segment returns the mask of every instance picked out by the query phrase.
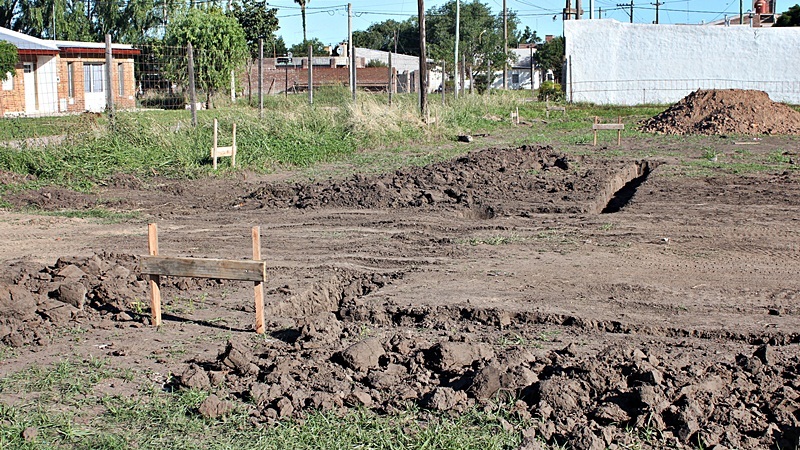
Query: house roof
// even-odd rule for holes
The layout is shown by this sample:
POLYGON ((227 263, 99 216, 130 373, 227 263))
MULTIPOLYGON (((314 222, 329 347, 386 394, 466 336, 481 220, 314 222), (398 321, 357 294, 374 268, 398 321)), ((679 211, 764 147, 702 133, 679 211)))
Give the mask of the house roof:
MULTIPOLYGON (((85 54, 85 53, 100 54, 105 52, 105 43, 86 42, 76 41, 68 41, 56 40, 55 43, 63 53, 72 54, 80 53, 85 54)), ((139 54, 140 50, 133 47, 133 46, 126 44, 112 43, 111 45, 113 54, 117 55, 128 54, 139 54)))
POLYGON ((16 47, 21 54, 49 54, 56 55, 59 51, 59 47, 52 41, 44 40, 11 30, 6 28, 0 27, 0 40, 7 41, 16 47))

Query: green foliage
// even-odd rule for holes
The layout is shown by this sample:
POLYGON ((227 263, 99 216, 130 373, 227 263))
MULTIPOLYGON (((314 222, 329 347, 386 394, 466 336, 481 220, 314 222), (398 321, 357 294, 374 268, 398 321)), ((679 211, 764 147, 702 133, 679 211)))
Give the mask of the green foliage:
POLYGON ((295 57, 303 57, 308 56, 308 48, 310 44, 312 46, 314 55, 323 55, 327 54, 325 50, 325 45, 318 38, 314 38, 311 40, 306 41, 293 45, 289 50, 293 55, 295 57))
POLYGON ((303 42, 307 41, 307 37, 306 14, 306 6, 311 0, 294 0, 294 2, 300 6, 301 10, 302 23, 303 33, 303 42))
POLYGON ((18 61, 18 52, 15 46, 5 41, 0 41, 0 81, 4 81, 9 73, 13 76, 16 72, 15 68, 18 61))
POLYGON ((395 34, 397 37, 396 42, 399 53, 411 55, 419 55, 419 30, 416 18, 410 18, 402 22, 398 22, 391 19, 370 25, 365 31, 353 31, 353 40, 356 47, 366 48, 385 51, 394 51, 395 47, 395 34))
POLYGON ((539 46, 538 50, 534 55, 535 62, 543 71, 552 70, 556 81, 562 80, 563 66, 565 59, 565 55, 564 38, 559 36, 539 46))
POLYGON ((232 14, 237 20, 244 31, 252 59, 258 57, 258 48, 259 38, 264 40, 264 49, 265 55, 272 54, 268 50, 267 46, 276 40, 274 33, 279 28, 277 16, 277 8, 269 8, 265 0, 243 0, 233 4, 232 10, 232 14))
MULTIPOLYGON (((490 67, 501 68, 505 62, 513 62, 514 54, 504 52, 502 15, 493 15, 488 5, 476 0, 461 5, 461 18, 459 52, 466 57, 468 68, 474 75, 489 71, 490 67)), ((430 57, 436 60, 450 60, 454 54, 455 36, 455 1, 451 0, 441 6, 429 9, 426 32, 429 45, 430 57)), ((508 15, 509 47, 515 47, 520 35, 516 30, 519 20, 512 10, 508 15)))
POLYGON ((537 93, 537 97, 539 101, 562 101, 564 98, 564 94, 561 84, 550 81, 545 81, 539 88, 537 93))
MULTIPOLYGON (((244 31, 237 20, 214 9, 205 10, 194 8, 172 21, 166 30, 165 43, 173 47, 184 47, 191 42, 194 54, 195 76, 198 88, 206 92, 207 100, 210 106, 213 94, 219 89, 230 84, 231 71, 240 68, 245 62, 248 52, 244 31)), ((185 64, 181 61, 172 61, 166 68, 171 78, 186 81, 185 64)))
POLYGON ((788 9, 786 12, 782 13, 778 19, 775 24, 776 27, 785 27, 800 26, 800 4, 796 4, 788 9))
POLYGON ((40 38, 102 42, 106 33, 110 35, 115 42, 138 43, 162 25, 165 18, 172 15, 180 5, 179 0, 117 0, 107 1, 96 0, 59 2, 51 0, 0 0, 0 25, 40 38), (15 9, 4 9, 16 5, 15 9), (52 28, 55 17, 55 30, 52 28))
POLYGON ((374 68, 379 67, 388 67, 388 65, 382 61, 373 59, 369 61, 366 65, 366 67, 374 68))
POLYGON ((519 39, 520 43, 533 44, 538 44, 542 42, 542 39, 540 38, 535 30, 532 31, 529 26, 526 26, 519 39))

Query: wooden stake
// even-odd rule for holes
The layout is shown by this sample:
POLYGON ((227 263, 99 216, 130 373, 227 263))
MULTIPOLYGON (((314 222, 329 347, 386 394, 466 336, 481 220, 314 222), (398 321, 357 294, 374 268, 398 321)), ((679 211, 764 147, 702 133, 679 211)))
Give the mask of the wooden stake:
POLYGON ((212 149, 213 169, 217 171, 217 158, 218 136, 218 122, 215 117, 213 124, 213 144, 212 149))
POLYGON ((232 167, 235 167, 236 163, 236 154, 237 150, 236 139, 236 125, 237 124, 233 123, 232 131, 233 135, 232 142, 232 148, 231 163, 232 167))
MULTIPOLYGON (((593 146, 596 146, 597 144, 597 128, 595 127, 593 127, 594 138, 593 141, 593 146)), ((598 116, 595 116, 594 124, 596 125, 599 123, 599 119, 598 116)))
MULTIPOLYGON (((255 329, 256 333, 261 334, 265 333, 264 302, 264 283, 259 281, 254 283, 255 309, 256 318, 255 321, 255 329)), ((252 228, 253 252, 253 260, 261 260, 260 229, 257 225, 252 228)))
MULTIPOLYGON (((149 278, 150 290, 151 310, 153 326, 157 327, 161 325, 161 298, 159 282, 160 280, 158 275, 150 275, 149 278)), ((156 223, 150 223, 148 226, 148 240, 149 254, 152 256, 158 256, 159 251, 158 246, 158 236, 156 223)))
MULTIPOLYGON (((618 129, 618 146, 621 146, 621 136, 622 128, 618 129)), ((618 124, 622 124, 621 117, 622 116, 618 116, 618 124)))

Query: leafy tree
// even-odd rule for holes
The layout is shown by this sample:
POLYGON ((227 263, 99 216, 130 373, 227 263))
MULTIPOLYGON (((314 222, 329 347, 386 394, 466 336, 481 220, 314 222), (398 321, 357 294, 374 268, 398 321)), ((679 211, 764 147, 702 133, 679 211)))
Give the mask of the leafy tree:
MULTIPOLYGON (((194 51, 195 76, 199 88, 206 92, 207 101, 210 106, 213 94, 230 82, 231 71, 241 67, 247 58, 248 51, 244 32, 236 19, 228 16, 215 9, 206 10, 194 8, 181 15, 168 25, 164 40, 167 45, 184 47, 191 41, 194 51)), ((184 81, 187 76, 184 63, 171 61, 167 69, 174 78, 184 81)))
POLYGON ((13 21, 16 13, 17 7, 19 0, 0 0, 0 26, 6 28, 12 29, 13 25, 13 21))
POLYGON ((0 41, 0 81, 5 81, 9 72, 13 76, 15 73, 15 68, 18 61, 18 51, 16 47, 10 43, 5 41, 0 41))
POLYGON ((402 22, 398 22, 392 19, 383 22, 372 24, 364 31, 353 31, 353 40, 356 47, 366 48, 378 50, 394 52, 395 46, 395 35, 398 41, 396 41, 398 52, 404 54, 415 55, 419 55, 419 29, 416 18, 410 18, 402 22))
POLYGON ((306 6, 311 0, 293 0, 300 6, 301 10, 302 21, 303 35, 303 41, 307 41, 307 35, 306 30, 307 32, 306 21, 306 6))
POLYGON ((519 39, 520 43, 531 44, 538 44, 542 42, 542 39, 538 35, 536 31, 532 31, 529 26, 526 26, 519 39))
MULTIPOLYGON (((476 0, 461 5, 461 18, 459 52, 466 57, 467 69, 471 78, 480 73, 488 73, 485 79, 488 84, 492 84, 494 68, 502 68, 505 62, 511 62, 515 56, 512 52, 504 53, 502 14, 493 16, 488 5, 476 0)), ((455 1, 451 0, 441 6, 432 8, 428 11, 429 19, 427 32, 431 57, 437 60, 451 60, 454 50, 455 38, 455 1)), ((516 46, 519 39, 519 33, 515 30, 519 22, 513 11, 508 14, 508 24, 509 48, 516 46)))
POLYGON ((264 38, 265 54, 269 54, 266 47, 268 42, 275 39, 274 33, 279 29, 277 14, 277 8, 268 8, 268 3, 264 0, 246 0, 232 4, 232 14, 238 21, 245 33, 245 37, 249 47, 251 57, 256 58, 258 55, 258 40, 264 38))
POLYGON ((800 26, 800 4, 796 4, 780 15, 775 24, 776 27, 783 27, 800 26))
POLYGON ((325 45, 318 38, 314 38, 308 41, 293 45, 289 50, 294 56, 301 57, 308 56, 308 46, 312 45, 314 55, 322 55, 326 53, 325 49, 325 45))
POLYGON ((559 36, 546 43, 540 45, 537 51, 534 55, 534 59, 539 68, 545 71, 552 70, 557 83, 562 79, 563 67, 565 59, 565 55, 564 38, 559 36))

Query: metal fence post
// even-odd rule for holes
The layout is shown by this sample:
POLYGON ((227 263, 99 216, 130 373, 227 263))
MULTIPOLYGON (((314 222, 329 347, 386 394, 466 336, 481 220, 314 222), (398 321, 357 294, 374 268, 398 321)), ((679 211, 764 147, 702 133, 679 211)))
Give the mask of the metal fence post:
POLYGON ((192 120, 192 124, 195 128, 197 125, 197 114, 196 95, 194 71, 194 65, 193 50, 191 42, 187 43, 188 67, 188 71, 190 95, 190 107, 192 120))
POLYGON ((259 48, 258 71, 258 81, 259 103, 259 118, 263 118, 263 108, 264 104, 263 91, 263 51, 264 49, 263 44, 263 40, 261 37, 259 40, 259 48))
POLYGON ((311 105, 313 105, 313 60, 312 62, 313 54, 313 46, 309 43, 308 50, 308 81, 309 103, 311 105))
POLYGON ((105 62, 106 68, 105 72, 106 106, 107 113, 112 124, 113 124, 114 116, 113 86, 112 82, 113 66, 113 61, 111 37, 111 34, 105 34, 105 62))

